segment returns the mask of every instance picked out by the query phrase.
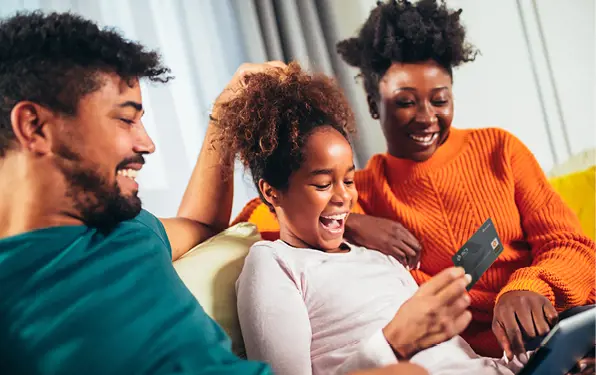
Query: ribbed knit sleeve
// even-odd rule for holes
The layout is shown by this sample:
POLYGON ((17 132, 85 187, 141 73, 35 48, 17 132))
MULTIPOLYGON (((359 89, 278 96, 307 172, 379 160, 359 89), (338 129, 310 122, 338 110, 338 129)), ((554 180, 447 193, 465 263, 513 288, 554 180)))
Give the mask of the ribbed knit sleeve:
POLYGON ((512 174, 515 186, 515 201, 520 213, 522 228, 532 253, 532 261, 530 266, 517 269, 510 277, 507 283, 497 296, 497 301, 504 293, 515 290, 527 290, 534 291, 548 297, 558 310, 562 310, 572 306, 594 303, 596 245, 590 238, 583 234, 579 221, 575 215, 551 186, 535 158, 525 145, 511 134, 505 142, 505 150, 510 163, 510 168, 507 172, 512 174))

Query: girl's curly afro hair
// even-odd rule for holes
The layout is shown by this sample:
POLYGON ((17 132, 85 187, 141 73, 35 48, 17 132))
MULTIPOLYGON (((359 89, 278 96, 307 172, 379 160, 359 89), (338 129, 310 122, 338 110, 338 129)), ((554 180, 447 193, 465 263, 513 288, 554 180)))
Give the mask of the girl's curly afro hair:
POLYGON ((303 71, 298 63, 290 63, 286 69, 272 69, 266 72, 249 76, 246 81, 246 87, 230 101, 219 107, 216 123, 218 127, 217 143, 227 152, 236 155, 246 168, 250 169, 256 186, 261 178, 277 189, 286 189, 291 173, 299 169, 304 158, 303 147, 312 131, 318 127, 329 126, 337 130, 349 140, 350 134, 354 132, 354 116, 347 100, 339 87, 334 80, 321 74, 309 74, 303 71))

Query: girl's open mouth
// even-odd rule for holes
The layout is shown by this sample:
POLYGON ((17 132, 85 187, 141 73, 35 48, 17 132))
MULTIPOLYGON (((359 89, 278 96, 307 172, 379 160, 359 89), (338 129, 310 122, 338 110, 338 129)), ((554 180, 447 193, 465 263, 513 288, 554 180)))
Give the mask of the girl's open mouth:
POLYGON ((346 219, 349 213, 339 213, 341 214, 325 215, 321 215, 319 219, 321 225, 324 229, 332 234, 339 234, 343 233, 346 219))

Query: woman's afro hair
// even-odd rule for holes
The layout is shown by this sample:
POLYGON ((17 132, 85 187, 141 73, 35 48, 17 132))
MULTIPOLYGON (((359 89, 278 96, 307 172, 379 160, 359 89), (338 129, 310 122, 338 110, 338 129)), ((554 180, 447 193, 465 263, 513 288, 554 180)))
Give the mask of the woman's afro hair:
POLYGON ((341 41, 337 45, 337 51, 349 65, 359 68, 364 77, 365 89, 370 96, 377 97, 378 82, 393 62, 411 63, 434 60, 452 74, 452 68, 475 59, 478 51, 465 40, 466 32, 460 21, 461 10, 449 10, 444 1, 434 0, 421 0, 415 3, 407 0, 391 0, 386 2, 379 1, 360 30, 358 36, 341 41))

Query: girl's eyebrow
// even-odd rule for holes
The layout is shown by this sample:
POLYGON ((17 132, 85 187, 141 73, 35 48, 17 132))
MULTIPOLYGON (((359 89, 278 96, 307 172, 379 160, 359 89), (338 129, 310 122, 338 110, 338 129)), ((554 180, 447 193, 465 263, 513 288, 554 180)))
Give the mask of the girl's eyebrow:
POLYGON ((320 175, 329 175, 333 174, 333 170, 331 169, 317 169, 310 172, 309 175, 313 176, 320 175))
MULTIPOLYGON (((333 174, 333 170, 331 169, 317 169, 310 172, 309 175, 313 176, 320 175, 329 175, 333 174)), ((348 172, 355 170, 355 165, 352 165, 349 169, 348 167, 348 172)))

